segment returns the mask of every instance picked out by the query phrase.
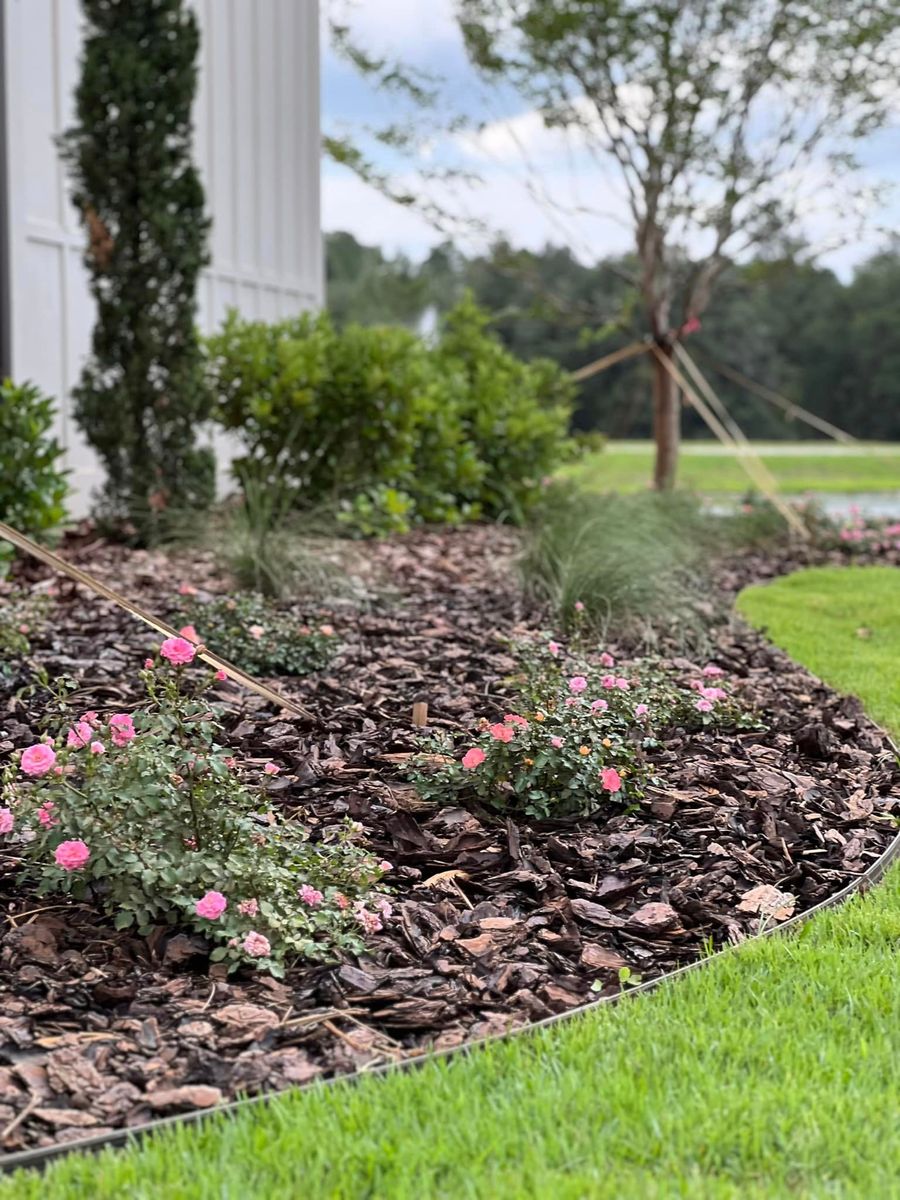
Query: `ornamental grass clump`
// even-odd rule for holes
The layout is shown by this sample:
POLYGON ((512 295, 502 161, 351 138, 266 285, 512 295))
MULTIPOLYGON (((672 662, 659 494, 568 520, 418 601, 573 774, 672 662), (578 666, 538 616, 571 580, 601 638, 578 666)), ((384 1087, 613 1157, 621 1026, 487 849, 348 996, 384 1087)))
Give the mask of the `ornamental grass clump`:
POLYGON ((178 612, 174 620, 186 639, 196 644, 201 643, 250 674, 303 675, 323 668, 333 656, 337 643, 333 627, 328 624, 306 625, 291 614, 280 611, 259 595, 220 597, 210 600, 200 599, 189 585, 181 589, 178 612))
POLYGON ((388 900, 372 892, 389 868, 357 844, 362 827, 350 821, 313 841, 301 823, 272 812, 263 789, 245 782, 240 765, 222 748, 220 722, 205 693, 214 675, 192 687, 187 669, 197 652, 185 638, 165 640, 158 660, 148 660, 142 673, 148 702, 134 713, 85 712, 73 725, 26 748, 0 774, 0 828, 7 850, 21 857, 24 878, 42 896, 62 894, 94 904, 113 917, 115 926, 145 935, 158 925, 190 929, 205 936, 213 945, 210 958, 235 968, 247 962, 279 976, 294 958, 328 960, 340 949, 357 950, 390 911, 388 900))
POLYGON ((651 754, 670 731, 753 727, 755 720, 723 686, 723 671, 711 663, 691 679, 660 662, 646 661, 622 670, 607 651, 578 667, 566 656, 560 643, 549 639, 542 647, 529 646, 523 656, 522 712, 509 712, 499 721, 482 720, 470 738, 439 737, 431 740, 413 766, 412 778, 423 798, 443 803, 474 803, 539 819, 612 814, 639 802, 648 783, 657 782, 651 754))

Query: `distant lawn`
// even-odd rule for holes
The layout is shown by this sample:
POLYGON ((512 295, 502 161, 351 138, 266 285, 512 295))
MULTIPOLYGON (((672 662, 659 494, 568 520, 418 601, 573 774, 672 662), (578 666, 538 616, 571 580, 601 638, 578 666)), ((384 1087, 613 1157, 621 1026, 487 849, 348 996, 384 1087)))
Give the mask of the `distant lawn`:
MULTIPOLYGON (((885 886, 817 918, 799 935, 749 944, 671 986, 544 1031, 405 1074, 295 1093, 235 1117, 169 1131, 125 1152, 68 1158, 39 1175, 18 1175, 0 1183, 0 1200, 289 1200, 445 1200, 530 1200, 533 1196, 567 1200, 759 1200, 900 1197, 896 1031, 900 1025, 897 949, 900 942, 900 871, 894 870, 885 886)), ((744 595, 740 607, 834 682, 855 692, 900 735, 898 593, 888 570, 807 572, 744 595), (853 639, 861 627, 873 630, 871 639, 853 639)))
POLYGON ((767 630, 770 639, 836 689, 862 696, 871 715, 884 725, 900 732, 900 569, 886 567, 811 568, 744 591, 738 599, 738 609, 753 624, 767 630))
MULTIPOLYGON (((785 492, 798 493, 809 491, 856 492, 900 490, 900 444, 864 443, 847 448, 831 443, 761 443, 757 449, 785 492)), ((565 474, 578 480, 591 490, 604 491, 611 490, 634 491, 647 487, 651 481, 653 458, 651 442, 613 443, 604 450, 565 470, 565 474)), ((743 493, 752 485, 734 456, 710 442, 684 444, 678 480, 680 486, 704 493, 743 493)))

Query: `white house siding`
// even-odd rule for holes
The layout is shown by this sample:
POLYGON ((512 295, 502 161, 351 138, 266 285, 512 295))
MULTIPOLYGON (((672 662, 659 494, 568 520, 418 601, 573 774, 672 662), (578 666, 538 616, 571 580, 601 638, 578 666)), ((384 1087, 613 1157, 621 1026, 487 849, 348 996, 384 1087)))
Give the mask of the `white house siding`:
MULTIPOLYGON (((231 306, 251 317, 274 319, 322 303, 323 273, 319 212, 319 105, 317 0, 195 0, 202 32, 199 92, 195 112, 195 152, 213 221, 210 268, 203 274, 198 295, 200 328, 215 328, 231 306)), ((16 381, 32 380, 58 400, 58 436, 65 446, 74 492, 71 503, 73 515, 84 514, 101 471, 71 417, 70 393, 87 352, 94 315, 82 259, 85 237, 68 197, 65 175, 53 138, 70 124, 81 42, 80 0, 0 0, 4 17, 10 281, 10 363, 16 381)))

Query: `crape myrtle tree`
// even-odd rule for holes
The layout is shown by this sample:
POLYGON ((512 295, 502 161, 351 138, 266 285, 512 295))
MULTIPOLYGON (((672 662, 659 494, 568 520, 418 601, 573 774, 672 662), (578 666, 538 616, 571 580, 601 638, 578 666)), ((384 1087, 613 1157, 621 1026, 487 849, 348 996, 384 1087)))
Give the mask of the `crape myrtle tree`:
POLYGON ((187 0, 83 0, 85 36, 80 78, 75 95, 76 121, 60 141, 71 174, 73 201, 83 220, 88 241, 85 259, 97 311, 90 356, 74 394, 76 419, 106 468, 106 481, 99 509, 104 517, 129 524, 138 540, 150 543, 176 516, 209 504, 215 487, 212 451, 196 447, 197 427, 208 414, 208 398, 195 324, 197 276, 207 261, 208 221, 204 213, 204 192, 192 159, 192 106, 197 84, 198 24, 187 0))
MULTIPOLYGON (((709 303, 715 283, 729 263, 791 229, 817 193, 832 210, 855 208, 863 191, 851 147, 883 122, 894 97, 900 18, 899 0, 456 0, 459 21, 470 61, 489 79, 516 90, 548 128, 566 132, 573 144, 617 176, 633 235, 637 262, 635 285, 641 297, 647 333, 669 357, 680 334, 693 329, 709 303)), ((674 483, 680 435, 680 398, 667 369, 658 360, 654 366, 653 408, 656 448, 655 485, 665 489, 674 483)), ((596 207, 609 204, 608 184, 596 207)))

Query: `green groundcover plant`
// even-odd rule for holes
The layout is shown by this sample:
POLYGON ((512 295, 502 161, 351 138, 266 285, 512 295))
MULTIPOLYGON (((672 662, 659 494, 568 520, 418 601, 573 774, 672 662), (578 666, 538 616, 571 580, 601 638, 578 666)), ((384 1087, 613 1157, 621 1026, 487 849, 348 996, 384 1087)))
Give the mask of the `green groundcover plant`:
MULTIPOLYGON (((349 821, 314 843, 298 821, 273 814, 263 791, 244 782, 240 764, 221 746, 219 719, 204 693, 215 677, 191 687, 185 669, 195 656, 195 647, 182 637, 164 641, 158 660, 148 659, 142 672, 149 702, 135 713, 85 713, 62 736, 44 738, 23 750, 0 774, 0 831, 8 849, 21 856, 24 877, 40 895, 61 894, 92 902, 114 918, 116 927, 146 934, 156 925, 183 927, 204 935, 213 945, 211 960, 226 962, 231 970, 246 963, 279 976, 292 958, 328 959, 341 949, 359 950, 366 934, 377 932, 391 905, 372 890, 390 868, 358 845, 359 826, 349 821)), ((278 764, 268 763, 265 774, 278 774, 278 764)))
POLYGON ((333 627, 326 623, 310 627, 290 614, 281 612, 259 595, 245 595, 202 600, 189 585, 180 589, 181 606, 176 618, 182 636, 193 643, 206 645, 225 659, 251 674, 303 675, 321 669, 331 660, 337 641, 333 627))
POLYGON ((444 803, 479 803, 501 811, 519 812, 538 819, 619 812, 639 800, 655 776, 646 752, 658 747, 667 730, 678 728, 690 731, 751 727, 756 719, 737 702, 723 678, 723 670, 711 662, 690 679, 661 661, 645 660, 624 674, 607 651, 588 662, 567 656, 560 644, 551 639, 544 644, 522 648, 524 713, 508 712, 501 721, 482 720, 473 736, 463 740, 445 736, 429 740, 412 770, 412 777, 422 797, 444 803))

